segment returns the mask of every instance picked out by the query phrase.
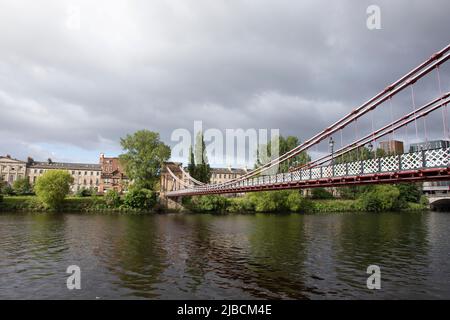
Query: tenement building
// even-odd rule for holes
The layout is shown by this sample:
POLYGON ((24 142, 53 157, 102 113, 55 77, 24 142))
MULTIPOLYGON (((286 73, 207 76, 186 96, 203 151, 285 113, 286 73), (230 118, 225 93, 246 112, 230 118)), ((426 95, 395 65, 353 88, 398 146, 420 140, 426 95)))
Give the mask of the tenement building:
POLYGON ((128 187, 128 179, 126 175, 123 167, 117 157, 105 157, 104 154, 100 154, 100 161, 99 159, 101 170, 101 181, 98 192, 103 193, 109 190, 114 190, 120 193, 126 192, 128 187))
POLYGON ((0 180, 5 182, 11 185, 18 179, 26 177, 26 162, 20 160, 14 159, 9 155, 4 156, 0 156, 0 180))
POLYGON ((50 170, 65 170, 69 172, 73 178, 73 183, 71 186, 71 191, 76 192, 82 189, 91 189, 98 192, 101 184, 101 175, 102 173, 100 164, 71 163, 54 162, 50 159, 47 162, 29 161, 27 167, 27 175, 29 178, 31 184, 35 183, 38 177, 42 176, 46 172, 50 170))
POLYGON ((76 192, 83 189, 90 189, 96 192, 102 193, 112 189, 122 193, 127 191, 128 180, 121 165, 117 157, 106 157, 101 153, 99 164, 78 163, 55 162, 50 159, 47 161, 34 161, 31 157, 26 161, 17 160, 8 155, 4 156, 0 156, 0 180, 12 185, 18 179, 27 178, 33 186, 39 177, 49 170, 64 170, 69 172, 74 179, 71 188, 71 192, 76 192))
POLYGON ((214 184, 218 184, 222 183, 238 178, 247 173, 246 169, 233 168, 229 167, 227 168, 211 168, 211 183, 214 184))

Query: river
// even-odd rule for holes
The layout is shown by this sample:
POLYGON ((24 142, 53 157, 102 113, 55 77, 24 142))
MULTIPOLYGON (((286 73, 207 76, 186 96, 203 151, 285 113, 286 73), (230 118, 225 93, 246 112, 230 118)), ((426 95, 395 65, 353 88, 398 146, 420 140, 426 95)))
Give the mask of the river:
POLYGON ((7 299, 401 299, 450 298, 450 213, 440 212, 420 213, 342 214, 319 215, 281 214, 231 215, 227 216, 175 214, 140 216, 69 214, 0 214, 0 299, 7 299), (378 265, 381 271, 381 290, 369 290, 366 285, 368 265, 378 265), (66 281, 70 274, 66 273, 69 265, 78 265, 81 271, 81 290, 67 290, 66 281))

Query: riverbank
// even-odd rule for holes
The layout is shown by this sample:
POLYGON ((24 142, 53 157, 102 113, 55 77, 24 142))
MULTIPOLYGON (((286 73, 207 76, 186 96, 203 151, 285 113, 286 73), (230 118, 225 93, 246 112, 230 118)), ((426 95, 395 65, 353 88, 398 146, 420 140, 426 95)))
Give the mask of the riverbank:
MULTIPOLYGON (((64 212, 98 213, 110 213, 133 214, 148 214, 158 212, 159 208, 154 208, 150 210, 137 209, 128 207, 124 205, 121 205, 117 207, 109 207, 103 197, 91 196, 93 197, 67 197, 57 211, 64 212)), ((0 203, 0 212, 50 212, 55 211, 48 208, 42 204, 36 196, 5 196, 0 203)))
POLYGON ((183 199, 183 205, 189 211, 203 213, 239 213, 248 212, 252 213, 265 212, 269 213, 286 212, 313 213, 356 212, 381 212, 426 210, 429 206, 426 197, 422 196, 420 190, 414 185, 377 185, 354 189, 340 189, 342 197, 336 198, 328 191, 321 188, 313 189, 309 195, 305 196, 296 190, 265 191, 252 193, 248 193, 241 197, 227 197, 216 195, 211 195, 188 197, 183 199))
MULTIPOLYGON (((182 212, 224 214, 255 213, 327 213, 360 212, 414 211, 429 210, 428 202, 422 197, 415 197, 416 203, 404 196, 409 194, 399 192, 398 187, 386 186, 378 186, 362 193, 353 199, 336 198, 322 190, 313 194, 316 196, 321 195, 319 199, 312 197, 304 197, 297 191, 277 191, 250 193, 240 197, 228 197, 217 195, 212 195, 185 197, 182 202, 183 207, 182 212)), ((111 199, 106 196, 70 197, 65 198, 57 211, 64 212, 99 213, 141 214, 162 213, 168 210, 155 202, 146 205, 132 206, 117 195, 118 198, 111 199)), ((0 212, 14 212, 18 211, 45 212, 56 211, 47 208, 36 196, 5 196, 0 203, 0 212)))
MULTIPOLYGON (((194 204, 190 203, 185 203, 185 208, 186 212, 197 213, 214 213, 229 214, 252 213, 281 213, 285 212, 296 213, 318 214, 339 213, 361 213, 370 212, 360 199, 304 199, 300 205, 291 207, 283 205, 276 205, 268 206, 262 202, 255 205, 244 198, 229 198, 225 200, 219 199, 210 199, 212 198, 198 201, 194 200, 194 204)), ((387 207, 382 210, 371 210, 374 211, 397 211, 404 212, 429 210, 429 206, 425 204, 411 202, 407 202, 400 207, 396 208, 387 207)))

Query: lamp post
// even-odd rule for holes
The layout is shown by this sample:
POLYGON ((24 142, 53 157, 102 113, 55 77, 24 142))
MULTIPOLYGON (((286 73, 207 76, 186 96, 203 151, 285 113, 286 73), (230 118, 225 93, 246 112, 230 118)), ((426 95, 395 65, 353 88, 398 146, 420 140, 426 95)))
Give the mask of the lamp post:
POLYGON ((369 152, 369 159, 373 158, 372 157, 373 146, 372 142, 369 142, 368 146, 369 152))
POLYGON ((331 156, 332 157, 331 164, 335 163, 334 162, 334 141, 332 137, 330 135, 329 144, 331 156))

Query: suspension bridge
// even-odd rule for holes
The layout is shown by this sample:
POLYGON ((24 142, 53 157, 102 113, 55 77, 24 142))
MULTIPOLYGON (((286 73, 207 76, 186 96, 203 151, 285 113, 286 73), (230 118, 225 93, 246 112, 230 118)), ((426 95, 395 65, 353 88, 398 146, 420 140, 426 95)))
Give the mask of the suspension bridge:
POLYGON ((433 121, 430 128, 435 129, 438 125, 442 127, 442 140, 449 141, 449 132, 447 106, 450 101, 450 92, 443 90, 441 68, 450 58, 450 45, 448 45, 377 94, 334 123, 291 150, 240 177, 218 184, 205 184, 193 178, 180 167, 185 180, 168 167, 166 169, 173 181, 171 190, 165 190, 165 196, 174 197, 197 195, 251 192, 287 189, 325 187, 333 187, 368 184, 450 180, 449 154, 450 150, 448 144, 433 148, 427 147, 429 124, 427 120, 433 115, 438 114, 439 124, 433 121), (358 159, 362 147, 371 151, 377 142, 388 137, 394 138, 401 133, 404 140, 408 139, 412 131, 416 141, 420 140, 418 121, 422 122, 425 146, 417 150, 399 154, 390 154, 377 157, 375 152, 370 158, 358 159), (303 152, 309 152, 323 142, 328 143, 331 149, 305 164, 290 167, 289 172, 277 172, 280 164, 286 163, 303 152), (435 96, 418 106, 417 87, 424 78, 430 80, 430 76, 434 78, 435 88, 435 96), (403 93, 407 94, 409 102, 401 98, 400 105, 407 105, 407 110, 395 118, 393 110, 394 99, 403 93), (384 114, 390 114, 389 120, 381 124, 374 120, 374 113, 381 108, 384 114), (355 133, 351 141, 344 143, 343 131, 351 131, 355 133), (334 145, 340 136, 341 146, 334 151, 334 145), (363 125, 370 130, 365 134, 359 134, 363 125), (358 155, 356 159, 349 157, 352 152, 358 155))

